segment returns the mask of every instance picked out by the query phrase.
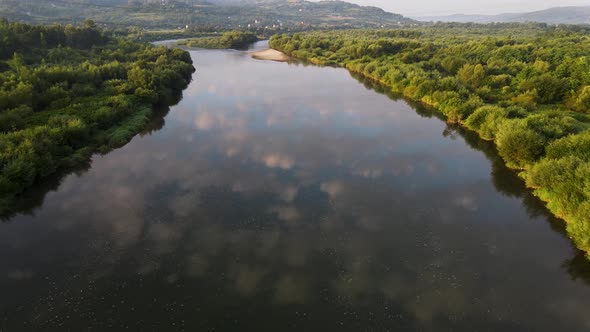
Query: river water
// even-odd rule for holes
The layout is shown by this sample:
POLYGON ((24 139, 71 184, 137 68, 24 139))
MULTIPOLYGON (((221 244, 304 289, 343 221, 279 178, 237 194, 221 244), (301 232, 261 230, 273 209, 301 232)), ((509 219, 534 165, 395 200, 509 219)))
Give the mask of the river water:
POLYGON ((191 50, 197 71, 179 103, 155 118, 151 128, 123 147, 105 155, 95 155, 88 169, 60 177, 29 202, 29 206, 0 224, 0 331, 42 330, 225 331, 582 331, 590 329, 590 264, 564 234, 562 222, 553 219, 513 173, 505 169, 490 145, 444 123, 432 112, 379 92, 381 88, 357 81, 346 70, 255 60, 243 51, 191 50))

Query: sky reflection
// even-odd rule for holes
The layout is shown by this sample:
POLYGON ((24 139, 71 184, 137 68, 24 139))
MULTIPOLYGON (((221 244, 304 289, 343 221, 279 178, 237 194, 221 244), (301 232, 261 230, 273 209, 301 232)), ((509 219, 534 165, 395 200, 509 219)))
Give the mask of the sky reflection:
POLYGON ((582 330, 590 327, 588 285, 580 280, 572 280, 561 264, 575 254, 568 240, 553 230, 544 215, 530 215, 519 198, 499 193, 492 180, 492 165, 482 152, 472 149, 466 140, 442 135, 447 126, 437 118, 422 118, 408 105, 364 88, 343 70, 251 60, 244 52, 228 51, 192 52, 198 70, 182 101, 169 112, 163 130, 134 139, 131 143, 104 156, 95 156, 90 170, 81 176, 69 175, 56 192, 50 192, 34 216, 17 216, 0 227, 1 327, 56 328, 61 323, 68 327, 124 327, 150 329, 179 327, 209 329, 256 328, 263 330, 371 329, 446 330, 582 330))

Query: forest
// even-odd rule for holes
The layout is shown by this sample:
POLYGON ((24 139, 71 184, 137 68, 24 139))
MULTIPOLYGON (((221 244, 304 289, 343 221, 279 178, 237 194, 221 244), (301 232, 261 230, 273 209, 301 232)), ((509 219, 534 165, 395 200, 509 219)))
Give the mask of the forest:
POLYGON ((477 133, 483 139, 493 141, 505 164, 518 172, 525 182, 555 215, 565 220, 568 234, 580 249, 590 254, 590 129, 590 29, 586 26, 548 26, 544 24, 495 24, 485 25, 440 23, 429 27, 392 30, 357 30, 314 32, 276 35, 270 40, 271 47, 297 58, 321 65, 340 66, 386 86, 392 91, 421 102, 441 112, 449 122, 460 124, 477 133))
POLYGON ((225 32, 220 36, 214 37, 204 37, 191 39, 179 40, 178 45, 193 47, 212 49, 246 49, 251 44, 259 40, 255 33, 250 32, 231 31, 225 32))
POLYGON ((126 39, 111 37, 98 29, 93 21, 87 21, 81 26, 64 25, 37 26, 0 20, 0 115, 0 211, 8 207, 16 195, 36 182, 63 167, 72 166, 88 159, 92 152, 104 152, 124 144, 143 128, 156 104, 167 105, 187 86, 194 70, 190 56, 186 51, 137 43, 126 39))

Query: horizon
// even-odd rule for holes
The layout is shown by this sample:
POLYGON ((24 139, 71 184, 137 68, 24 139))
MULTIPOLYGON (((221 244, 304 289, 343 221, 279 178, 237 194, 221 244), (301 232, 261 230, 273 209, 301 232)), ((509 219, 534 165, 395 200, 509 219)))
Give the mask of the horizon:
MULTIPOLYGON (((397 3, 393 3, 387 0, 342 0, 364 6, 373 6, 381 8, 386 11, 403 15, 411 18, 427 16, 444 16, 465 14, 466 15, 493 15, 513 13, 533 12, 556 7, 590 6, 590 3, 586 0, 547 0, 543 1, 523 0, 518 2, 503 0, 474 0, 470 1, 460 0, 437 1, 433 0, 416 0, 411 2, 397 3), (425 11, 421 8, 429 8, 425 11)), ((316 2, 323 0, 308 0, 316 2)))

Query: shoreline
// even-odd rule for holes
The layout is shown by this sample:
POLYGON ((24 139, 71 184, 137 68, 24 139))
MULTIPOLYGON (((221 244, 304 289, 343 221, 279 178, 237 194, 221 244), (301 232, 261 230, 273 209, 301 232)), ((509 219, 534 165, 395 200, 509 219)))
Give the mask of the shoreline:
POLYGON ((252 58, 259 60, 269 60, 273 61, 284 62, 288 61, 292 58, 280 51, 273 49, 269 48, 264 50, 252 52, 248 53, 250 54, 252 58))
MULTIPOLYGON (((378 77, 350 68, 346 63, 342 64, 340 63, 335 66, 344 69, 351 73, 355 73, 365 78, 373 81, 388 88, 392 89, 392 92, 398 93, 409 99, 422 104, 438 112, 444 116, 449 123, 455 123, 463 128, 467 130, 473 131, 465 126, 465 124, 461 121, 449 121, 448 117, 443 114, 435 105, 426 102, 420 99, 415 99, 407 95, 402 91, 393 90, 393 88, 378 77)), ((567 225, 571 224, 571 220, 575 217, 564 215, 551 204, 552 200, 541 197, 536 191, 540 188, 535 188, 528 186, 522 177, 521 177, 525 187, 536 197, 542 201, 546 209, 556 218, 562 221, 567 234, 570 239, 573 239, 567 229, 567 225)), ((304 58, 292 57, 295 59, 305 61, 314 65, 321 66, 326 66, 320 61, 315 60, 312 58, 304 58)), ((575 241, 572 241, 578 250, 584 252, 587 259, 590 259, 590 251, 577 246, 575 241)), ((512 171, 517 173, 522 170, 509 167, 503 159, 504 166, 512 171)), ((484 141, 490 141, 483 138, 476 132, 480 139, 484 141)), ((494 144, 497 150, 497 144, 492 141, 494 144)))

